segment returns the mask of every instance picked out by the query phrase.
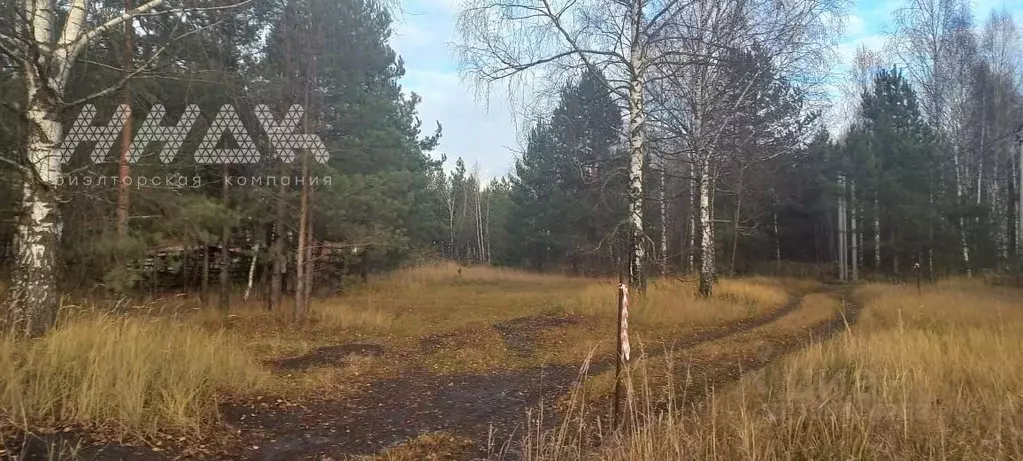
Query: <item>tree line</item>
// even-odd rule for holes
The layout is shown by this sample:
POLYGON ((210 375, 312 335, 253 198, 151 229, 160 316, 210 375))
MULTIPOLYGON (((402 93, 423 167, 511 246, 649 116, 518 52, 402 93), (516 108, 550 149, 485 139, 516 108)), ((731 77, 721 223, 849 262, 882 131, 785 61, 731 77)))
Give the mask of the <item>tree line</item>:
POLYGON ((1010 15, 997 12, 976 24, 968 4, 959 0, 908 0, 894 17, 896 26, 884 51, 859 50, 840 83, 851 104, 846 127, 829 134, 820 117, 836 79, 828 73, 844 5, 826 0, 758 0, 466 1, 458 20, 461 71, 483 85, 502 82, 530 89, 549 108, 532 115, 511 175, 489 180, 459 158, 450 172, 437 150, 442 131, 417 117, 418 96, 400 87, 404 64, 389 44, 393 30, 390 6, 371 0, 65 1, 12 2, 0 12, 0 253, 9 282, 4 291, 4 325, 18 334, 37 335, 52 327, 63 293, 196 291, 226 311, 237 286, 262 296, 268 307, 304 318, 311 295, 338 290, 375 272, 427 257, 598 275, 621 273, 639 290, 651 274, 698 273, 700 293, 710 295, 718 275, 771 272, 855 279, 863 275, 901 276, 917 269, 928 276, 1018 269, 1023 207, 1018 128, 1020 121, 1019 36, 1010 15), (246 129, 230 131, 215 143, 215 150, 254 146, 267 155, 249 163, 206 164, 158 143, 136 146, 137 134, 162 105, 167 128, 193 116, 195 127, 180 140, 180 152, 195 152, 223 107, 231 106, 246 129), (134 114, 107 150, 83 142, 64 165, 58 146, 87 103, 101 107, 95 123, 101 126, 123 104, 134 114), (322 163, 307 149, 277 149, 255 115, 260 104, 270 104, 275 121, 291 119, 297 132, 318 134, 330 156, 322 163), (132 183, 125 178, 175 177, 175 186, 132 183), (117 178, 111 185, 82 187, 87 178, 117 178), (253 187, 230 178, 274 178, 253 187))
POLYGON ((148 0, 39 2, 9 2, 0 14, 0 90, 4 97, 0 138, 0 239, 4 273, 11 277, 3 298, 5 327, 19 334, 36 335, 52 326, 62 294, 102 292, 126 293, 195 290, 226 310, 234 285, 248 283, 266 298, 268 306, 304 317, 313 288, 334 290, 351 279, 407 261, 446 236, 441 215, 433 215, 442 198, 433 185, 444 158, 431 154, 440 139, 440 126, 425 126, 416 115, 420 97, 400 87, 404 64, 389 44, 393 32, 390 6, 370 0, 220 0, 209 2, 148 0), (169 127, 186 122, 188 104, 201 108, 178 151, 193 154, 226 107, 236 113, 245 129, 228 130, 211 148, 228 150, 253 145, 263 156, 247 163, 204 163, 193 155, 176 155, 166 142, 138 146, 137 159, 130 156, 141 125, 152 121, 169 127), (84 141, 63 165, 57 148, 86 103, 98 107, 95 125, 102 126, 120 104, 129 106, 133 115, 109 150, 84 141), (309 149, 276 149, 255 116, 259 104, 269 105, 277 122, 299 107, 293 131, 318 134, 330 155, 325 163, 311 157, 309 149), (241 185, 231 178, 266 178, 265 183, 241 185), (172 178, 143 186, 138 178, 172 178))
POLYGON ((900 277, 916 273, 932 278, 945 275, 1018 270, 1023 200, 1020 153, 1020 37, 1012 16, 998 10, 975 22, 969 3, 955 0, 908 0, 893 15, 894 28, 882 50, 859 48, 841 78, 822 78, 815 64, 825 58, 837 31, 829 21, 841 10, 829 2, 703 2, 613 1, 608 8, 585 2, 471 2, 461 17, 463 70, 481 82, 553 82, 556 107, 538 118, 510 177, 482 192, 503 210, 486 225, 514 243, 492 243, 509 251, 489 254, 490 260, 538 268, 551 267, 578 272, 616 273, 624 259, 632 286, 642 288, 647 273, 698 273, 701 292, 708 295, 718 274, 796 271, 854 281, 862 275, 900 277), (841 90, 850 102, 844 126, 830 134, 821 121, 821 95, 825 83, 841 90))

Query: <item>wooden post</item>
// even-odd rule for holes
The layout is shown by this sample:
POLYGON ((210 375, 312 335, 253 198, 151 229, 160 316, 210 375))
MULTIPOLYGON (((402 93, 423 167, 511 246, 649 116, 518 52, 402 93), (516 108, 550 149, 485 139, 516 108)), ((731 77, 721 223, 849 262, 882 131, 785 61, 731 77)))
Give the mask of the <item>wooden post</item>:
POLYGON ((613 428, 617 429, 620 425, 622 420, 621 413, 621 405, 623 389, 621 383, 621 377, 623 369, 629 360, 630 356, 630 347, 628 339, 628 288, 620 276, 620 282, 618 286, 618 329, 615 390, 614 403, 613 428))

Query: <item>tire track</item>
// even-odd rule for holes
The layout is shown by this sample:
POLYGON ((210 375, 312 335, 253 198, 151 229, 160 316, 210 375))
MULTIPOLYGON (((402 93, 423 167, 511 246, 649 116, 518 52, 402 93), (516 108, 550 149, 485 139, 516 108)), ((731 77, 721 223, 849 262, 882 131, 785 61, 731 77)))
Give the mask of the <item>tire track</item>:
MULTIPOLYGON (((799 309, 805 296, 822 291, 811 291, 793 295, 780 307, 755 317, 745 318, 684 336, 684 338, 673 343, 673 350, 685 350, 738 335, 775 322, 799 309)), ((514 460, 519 458, 514 437, 521 434, 522 420, 525 410, 524 406, 516 421, 505 418, 504 424, 495 424, 493 429, 482 438, 475 438, 477 451, 475 460, 495 459, 492 448, 503 448, 496 458, 514 460), (480 442, 488 442, 490 447, 480 442)), ((577 387, 587 379, 613 369, 615 364, 615 357, 607 357, 603 359, 592 361, 588 366, 585 375, 581 376, 578 373, 571 377, 562 374, 560 385, 546 386, 557 390, 559 395, 543 397, 542 402, 554 402, 556 398, 577 387)), ((559 422, 555 411, 545 410, 547 415, 541 423, 543 430, 552 430, 559 422)), ((646 358, 664 356, 664 349, 653 353, 648 352, 644 353, 646 358)), ((582 363, 572 368, 562 369, 562 373, 571 370, 581 370, 582 363)), ((536 421, 531 424, 531 430, 536 431, 536 421)), ((548 405, 544 409, 553 409, 555 405, 548 405)), ((610 403, 609 399, 598 404, 610 403)), ((525 319, 515 319, 521 322, 525 319)))
MULTIPOLYGON (((771 351, 766 354, 741 355, 737 361, 734 356, 724 360, 699 363, 689 363, 687 368, 688 382, 682 386, 682 395, 674 396, 673 408, 695 407, 705 402, 710 393, 736 383, 743 377, 761 370, 773 363, 791 354, 796 353, 810 346, 832 338, 857 322, 862 308, 852 297, 849 289, 833 287, 805 294, 825 294, 844 304, 835 313, 825 320, 807 326, 802 333, 783 336, 778 342, 773 343, 771 351)), ((716 335, 710 340, 695 342, 688 340, 678 344, 690 348, 744 334, 758 327, 750 327, 716 335)), ((607 411, 591 412, 585 423, 588 427, 611 427, 610 416, 607 411)), ((608 395, 587 405, 592 408, 606 409, 611 407, 612 397, 608 395)), ((517 460, 520 456, 514 446, 511 451, 502 455, 502 461, 517 460)), ((591 437, 581 442, 592 449, 599 448, 601 440, 591 437)), ((652 408, 655 413, 668 411, 668 401, 656 403, 652 408)), ((649 416, 637 415, 637 421, 656 420, 659 416, 655 414, 649 416)), ((662 352, 646 355, 647 359, 666 355, 662 352)), ((775 321, 780 320, 785 314, 773 316, 775 321)), ((763 322, 757 326, 766 326, 773 322, 763 322)), ((788 313, 796 311, 794 306, 787 309, 788 313)), ((579 444, 578 439, 569 443, 579 444)))
MULTIPOLYGON (((521 435, 521 424, 528 408, 554 409, 554 399, 578 385, 580 364, 478 374, 435 375, 424 369, 413 369, 400 378, 376 382, 364 393, 342 402, 327 397, 306 401, 302 405, 276 408, 272 405, 226 405, 221 408, 225 423, 239 432, 239 444, 230 453, 222 452, 209 459, 281 460, 302 459, 337 460, 360 454, 369 454, 429 432, 442 431, 475 440, 477 460, 489 458, 488 445, 499 447, 521 435)), ((686 335, 674 344, 676 350, 692 348, 745 333, 773 323, 800 309, 804 296, 817 292, 809 292, 792 296, 780 307, 755 317, 735 321, 686 335)), ((742 374, 764 366, 771 360, 801 346, 794 343, 762 363, 743 363, 742 374)), ((610 357, 590 364, 588 374, 592 376, 613 368, 614 358, 610 357)), ((106 455, 96 459, 152 459, 152 454, 140 456, 115 451, 106 455)), ((709 370, 722 385, 741 376, 722 369, 709 370)), ((834 332, 841 327, 841 318, 817 326, 813 331, 834 332)), ((544 427, 551 427, 558 422, 552 411, 547 411, 544 427)), ((526 318, 517 320, 527 323, 532 322, 526 318)))
MULTIPOLYGON (((265 461, 289 459, 342 459, 346 456, 372 453, 425 433, 441 431, 472 439, 476 444, 476 457, 487 457, 488 444, 500 446, 514 438, 528 408, 538 407, 553 408, 555 398, 578 384, 580 364, 506 371, 486 374, 434 375, 426 370, 411 371, 400 378, 376 382, 363 393, 343 402, 325 402, 279 411, 249 407, 225 407, 225 419, 249 434, 247 447, 257 446, 239 458, 265 461)), ((793 296, 782 306, 756 317, 744 319, 686 336, 678 347, 690 347, 738 334, 773 322, 799 309, 803 295, 793 296)), ((562 324, 540 316, 521 318, 495 325, 505 339, 517 339, 516 346, 523 350, 533 349, 523 335, 515 335, 517 325, 530 325, 537 329, 562 324)), ((613 357, 590 363, 589 373, 600 373, 613 367, 613 357)), ((547 424, 555 424, 555 418, 548 418, 547 424)))
MULTIPOLYGON (((774 348, 768 353, 742 357, 737 361, 730 360, 726 363, 718 364, 713 363, 694 365, 689 371, 690 376, 702 377, 702 382, 707 384, 701 388, 711 390, 732 384, 748 374, 755 373, 769 365, 789 355, 830 339, 842 332, 846 327, 854 325, 858 320, 861 310, 860 304, 852 300, 848 289, 831 289, 820 292, 835 298, 843 304, 836 313, 824 321, 809 326, 804 334, 784 336, 781 341, 773 343, 774 348)), ((699 403, 707 395, 697 386, 698 392, 689 394, 689 404, 699 403)), ((693 380, 692 384, 700 384, 693 380)))

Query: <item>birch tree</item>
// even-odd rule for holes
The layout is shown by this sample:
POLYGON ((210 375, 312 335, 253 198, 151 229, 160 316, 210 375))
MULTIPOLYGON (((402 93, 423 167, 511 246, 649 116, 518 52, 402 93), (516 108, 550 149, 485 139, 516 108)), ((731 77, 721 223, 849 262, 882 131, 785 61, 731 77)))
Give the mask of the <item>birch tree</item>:
MULTIPOLYGON (((892 38, 893 48, 900 59, 905 63, 908 77, 920 89, 922 110, 934 130, 938 143, 948 145, 953 134, 951 113, 953 93, 957 83, 955 67, 958 63, 955 55, 957 51, 956 42, 969 26, 969 5, 961 0, 907 0, 903 7, 896 11, 894 17, 896 26, 892 38)), ((956 204, 963 204, 965 187, 963 152, 951 145, 952 181, 956 204)), ((959 249, 966 272, 970 273, 970 252, 966 237, 964 219, 961 215, 958 219, 959 249)))
POLYGON ((765 79, 787 74, 796 75, 809 83, 821 69, 813 67, 825 61, 826 47, 832 30, 826 19, 836 11, 837 5, 826 1, 808 0, 793 2, 725 1, 697 0, 669 26, 667 34, 680 39, 659 43, 680 50, 683 61, 656 69, 652 92, 656 104, 650 115, 660 131, 667 133, 666 142, 680 141, 683 147, 677 160, 691 164, 696 192, 695 206, 698 210, 700 293, 709 297, 716 274, 714 208, 715 181, 719 172, 720 148, 728 129, 734 125, 743 105, 756 97, 765 79), (757 65, 737 79, 728 69, 728 65, 742 60, 745 53, 753 49, 767 65, 757 65))
POLYGON ((566 76, 578 75, 584 70, 605 76, 603 83, 627 114, 628 166, 628 214, 626 221, 629 231, 629 285, 638 290, 645 289, 646 240, 643 215, 643 176, 647 145, 646 128, 645 91, 651 69, 658 66, 675 65, 691 57, 687 52, 667 44, 681 38, 666 33, 682 11, 692 6, 693 0, 614 0, 607 2, 595 0, 518 0, 510 2, 502 0, 470 0, 458 19, 462 42, 460 46, 461 67, 466 74, 484 83, 508 80, 510 85, 542 72, 545 80, 560 85, 566 76))
POLYGON ((4 320, 7 329, 19 335, 32 336, 42 334, 52 326, 56 316, 60 297, 57 285, 58 251, 63 221, 58 207, 61 199, 58 189, 61 179, 61 156, 58 150, 63 136, 60 114, 63 109, 114 93, 130 79, 149 69, 161 49, 115 84, 93 94, 74 100, 66 99, 65 91, 77 61, 86 48, 109 31, 140 15, 159 14, 184 14, 190 11, 239 7, 247 1, 222 7, 182 8, 167 0, 149 0, 132 9, 110 16, 99 15, 99 2, 88 0, 72 0, 65 11, 54 0, 27 0, 17 3, 12 25, 0 33, 0 51, 17 64, 24 87, 23 97, 16 107, 27 124, 18 168, 21 173, 21 215, 15 239, 15 267, 12 286, 6 295, 4 320))
MULTIPOLYGON (((844 90, 847 101, 854 106, 849 109, 849 113, 854 114, 854 121, 846 141, 853 140, 860 141, 863 137, 856 137, 864 122, 863 115, 860 109, 861 99, 865 93, 872 90, 875 73, 879 70, 886 68, 885 58, 879 53, 868 49, 861 44, 857 49, 845 83, 844 90)), ((872 245, 873 251, 872 258, 874 270, 880 270, 881 262, 880 211, 877 194, 878 182, 877 158, 856 158, 854 162, 863 170, 858 172, 861 179, 861 195, 866 195, 864 191, 869 190, 872 198, 871 207, 872 245)), ((871 152, 869 148, 861 148, 857 153, 870 156, 871 152)), ((858 239, 862 240, 863 229, 858 229, 859 235, 858 239)), ((866 251, 861 244, 858 251, 866 251)), ((862 262, 863 258, 857 255, 858 261, 862 262)), ((866 226, 866 222, 861 222, 860 226, 866 226)))

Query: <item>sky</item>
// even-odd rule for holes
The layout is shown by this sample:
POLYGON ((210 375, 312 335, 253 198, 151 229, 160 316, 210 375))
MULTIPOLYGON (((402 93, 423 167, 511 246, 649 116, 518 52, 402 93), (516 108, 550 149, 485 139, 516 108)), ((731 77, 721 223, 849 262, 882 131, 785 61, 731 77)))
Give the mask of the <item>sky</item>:
MULTIPOLYGON (((392 46, 405 62, 406 74, 401 82, 405 90, 415 92, 423 98, 418 110, 425 132, 432 132, 438 121, 443 126, 443 134, 434 156, 447 155, 446 169, 452 169, 456 158, 462 157, 470 171, 477 162, 485 179, 503 176, 513 170, 515 155, 520 149, 522 119, 516 116, 519 103, 510 102, 505 87, 495 86, 488 96, 480 93, 473 81, 461 79, 452 45, 458 39, 455 21, 461 0, 404 0, 396 17, 392 46)), ((860 43, 874 50, 882 50, 892 23, 892 13, 906 1, 860 0, 849 4, 844 19, 845 29, 836 49, 839 63, 849 63, 860 43)), ((1023 0, 975 0, 972 5, 976 22, 982 23, 992 9, 1004 9, 1013 13, 1017 23, 1023 25, 1023 0)), ((826 124, 838 128, 847 117, 836 110, 826 115, 826 124)), ((832 72, 837 75, 842 73, 844 65, 839 64, 832 72)), ((836 101, 835 107, 843 106, 836 101)))

